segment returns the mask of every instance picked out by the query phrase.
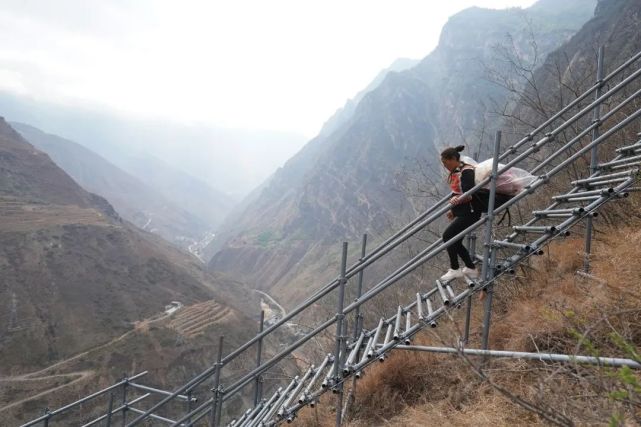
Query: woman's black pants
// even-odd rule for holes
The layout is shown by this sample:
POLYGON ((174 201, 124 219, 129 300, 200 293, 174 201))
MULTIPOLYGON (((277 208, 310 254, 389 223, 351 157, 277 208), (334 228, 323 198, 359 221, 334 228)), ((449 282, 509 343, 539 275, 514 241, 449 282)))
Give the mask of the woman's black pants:
MULTIPOLYGON (((471 215, 458 216, 454 218, 444 232, 442 238, 445 243, 480 219, 480 215, 470 214, 471 215)), ((469 268, 474 268, 474 264, 468 251, 463 244, 463 237, 457 240, 457 241, 447 248, 447 250, 450 260, 450 267, 453 269, 458 269, 459 267, 458 257, 460 257, 464 263, 469 268)))

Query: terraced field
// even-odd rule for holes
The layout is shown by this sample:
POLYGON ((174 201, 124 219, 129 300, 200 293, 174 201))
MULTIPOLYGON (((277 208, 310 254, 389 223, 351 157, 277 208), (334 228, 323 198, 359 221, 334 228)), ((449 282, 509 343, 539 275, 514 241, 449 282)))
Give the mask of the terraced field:
POLYGON ((229 307, 222 306, 214 300, 210 300, 205 302, 196 304, 183 308, 173 315, 173 319, 170 321, 168 326, 174 329, 182 335, 188 338, 192 338, 204 332, 209 327, 222 321, 233 313, 229 307))
POLYGON ((98 225, 108 225, 102 213, 95 209, 89 208, 83 208, 71 205, 57 205, 30 203, 17 199, 5 197, 0 197, 0 217, 2 217, 2 221, 0 221, 0 231, 17 231, 21 232, 44 228, 59 225, 73 224, 98 225))

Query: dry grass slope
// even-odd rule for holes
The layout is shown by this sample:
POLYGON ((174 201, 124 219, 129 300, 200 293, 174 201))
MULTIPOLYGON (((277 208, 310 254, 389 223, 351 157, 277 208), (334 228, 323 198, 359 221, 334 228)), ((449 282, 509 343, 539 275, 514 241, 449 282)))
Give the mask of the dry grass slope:
MULTIPOLYGON (((481 377, 472 367, 480 361, 459 356, 395 351, 386 362, 369 369, 358 383, 348 422, 352 427, 394 425, 418 426, 433 425, 480 426, 571 425, 639 425, 641 418, 641 375, 637 372, 626 373, 622 370, 574 365, 552 364, 510 359, 494 359, 481 377), (555 422, 514 403, 511 395, 528 402, 552 418, 555 422)), ((641 222, 636 220, 621 227, 610 226, 600 229, 593 246, 592 271, 601 281, 586 280, 574 274, 582 265, 583 241, 579 236, 555 242, 543 257, 535 259, 512 279, 504 279, 496 291, 490 348, 620 357, 631 358, 641 347, 641 265, 638 261, 638 243, 641 239, 641 222), (631 345, 626 349, 617 336, 631 345)), ((455 311, 451 322, 446 322, 438 329, 425 332, 416 340, 425 345, 453 345, 462 324, 462 312, 455 311)), ((334 425, 334 396, 328 395, 315 409, 305 409, 295 425, 313 427, 334 425)), ((478 347, 482 310, 477 303, 474 309, 472 347, 478 347)), ((629 208, 639 209, 630 203, 629 208)))

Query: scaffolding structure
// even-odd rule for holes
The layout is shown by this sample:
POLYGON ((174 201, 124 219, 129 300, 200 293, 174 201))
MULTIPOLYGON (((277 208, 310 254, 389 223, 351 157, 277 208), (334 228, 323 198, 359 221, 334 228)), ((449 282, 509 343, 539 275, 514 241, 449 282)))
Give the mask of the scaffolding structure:
POLYGON ((22 427, 41 425, 46 427, 72 408, 102 396, 111 396, 103 414, 83 425, 145 425, 146 420, 172 426, 221 426, 224 407, 253 384, 251 399, 239 400, 248 406, 245 410, 227 416, 226 425, 236 427, 272 426, 293 421, 302 408, 318 404, 320 396, 331 390, 336 396, 336 425, 341 426, 343 414, 343 388, 348 380, 356 381, 370 364, 383 360, 394 349, 464 354, 485 357, 517 357, 526 359, 641 368, 638 362, 626 359, 538 353, 502 352, 489 349, 489 341, 494 287, 500 277, 512 274, 523 261, 543 253, 542 248, 555 239, 567 236, 576 224, 586 222, 584 276, 591 277, 589 265, 592 235, 592 220, 604 204, 627 197, 635 188, 641 162, 641 137, 627 146, 609 148, 613 158, 599 161, 597 151, 604 152, 611 137, 632 124, 640 122, 641 110, 636 102, 641 95, 641 51, 604 77, 603 49, 599 49, 596 83, 519 141, 501 151, 501 131, 495 134, 492 174, 460 197, 470 196, 489 187, 488 211, 480 219, 446 243, 437 238, 407 262, 367 289, 363 285, 364 272, 397 247, 443 217, 450 208, 451 192, 370 252, 366 251, 367 235, 363 236, 359 261, 348 267, 348 243, 343 243, 339 274, 274 324, 266 326, 261 314, 258 335, 224 356, 224 338, 220 337, 217 362, 172 392, 136 383, 145 372, 126 378, 107 388, 26 423, 22 427), (446 282, 438 280, 386 317, 365 320, 366 304, 420 267, 441 254, 458 239, 468 236, 472 253, 476 254, 476 232, 482 232, 482 251, 476 256, 482 271, 478 279, 461 278, 446 282), (501 239, 493 238, 494 218, 547 184, 563 170, 590 154, 590 167, 588 177, 571 181, 566 191, 553 197, 551 204, 544 209, 533 211, 529 221, 512 227, 512 233, 501 239), (309 341, 331 329, 335 338, 322 357, 303 373, 264 394, 264 374, 309 341), (336 298, 336 314, 314 325, 291 344, 266 359, 263 350, 263 339, 284 327, 296 316, 304 314, 328 294, 336 298), (528 171, 537 178, 504 204, 495 207, 496 184, 499 176, 516 166, 524 168, 533 163, 533 155, 554 142, 570 125, 581 130, 528 171), (466 304, 464 333, 458 348, 411 346, 412 338, 424 328, 433 328, 454 308, 466 304), (485 291, 481 349, 468 349, 473 294, 485 291), (256 367, 248 369, 224 385, 222 374, 226 366, 256 347, 256 367), (346 284, 352 277, 356 281, 355 300, 346 302, 346 284), (199 401, 194 396, 195 390, 209 381, 210 394, 199 401), (149 396, 158 397, 147 409, 139 409, 149 396), (181 402, 182 412, 176 416, 176 401, 181 402), (351 329, 347 324, 347 316, 355 319, 351 329), (609 109, 603 115, 601 108, 607 101, 609 109), (590 113, 593 119, 583 127, 586 118, 590 113), (121 389, 118 403, 113 392, 121 389), (592 95, 595 101, 581 106, 592 95), (173 404, 174 411, 169 415, 166 409, 173 404), (129 393, 137 389, 139 396, 129 393))

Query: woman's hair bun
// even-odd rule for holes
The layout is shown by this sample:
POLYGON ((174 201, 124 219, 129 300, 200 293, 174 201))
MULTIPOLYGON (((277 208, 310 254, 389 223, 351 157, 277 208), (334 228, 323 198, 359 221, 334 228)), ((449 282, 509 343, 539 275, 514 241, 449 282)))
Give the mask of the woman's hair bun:
POLYGON ((455 150, 458 152, 462 152, 465 148, 465 146, 464 145, 460 145, 456 147, 455 146, 455 150))

